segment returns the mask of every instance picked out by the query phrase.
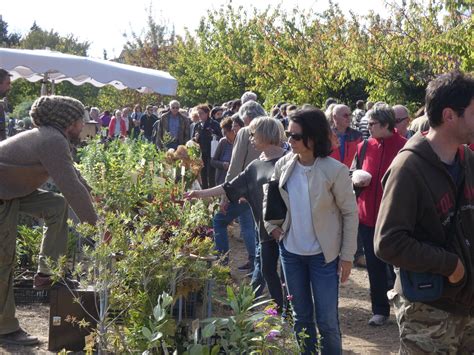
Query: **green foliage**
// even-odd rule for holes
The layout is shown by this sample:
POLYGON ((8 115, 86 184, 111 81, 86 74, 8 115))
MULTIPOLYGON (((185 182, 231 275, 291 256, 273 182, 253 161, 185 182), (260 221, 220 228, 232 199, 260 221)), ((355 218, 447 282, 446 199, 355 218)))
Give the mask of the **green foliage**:
POLYGON ((34 101, 30 100, 26 100, 17 105, 13 111, 11 115, 11 117, 13 117, 18 119, 22 119, 26 117, 29 117, 29 112, 34 101))
POLYGON ((104 144, 95 139, 79 152, 80 160, 79 168, 92 187, 98 203, 100 221, 97 226, 80 225, 79 231, 83 236, 95 240, 95 248, 86 250, 86 260, 91 260, 76 269, 83 273, 84 286, 93 284, 99 295, 108 299, 105 315, 99 321, 98 337, 102 348, 113 347, 116 353, 150 350, 159 346, 165 341, 167 345, 174 346, 172 339, 167 338, 166 334, 174 334, 176 330, 173 322, 161 318, 165 305, 161 303, 159 313, 154 302, 165 292, 170 294, 174 301, 202 288, 206 279, 225 281, 228 270, 219 265, 209 266, 207 258, 215 254, 211 231, 208 227, 211 221, 211 212, 204 202, 193 203, 181 200, 182 193, 196 177, 200 169, 192 170, 193 164, 201 165, 192 148, 179 147, 176 153, 157 151, 154 145, 141 141, 123 141, 117 140, 104 144), (118 311, 122 323, 119 327, 106 313, 118 311), (185 175, 181 176, 181 166, 185 166, 185 175))
POLYGON ((8 24, 0 16, 0 47, 13 47, 17 45, 18 45, 19 41, 20 41, 21 35, 17 33, 8 33, 8 24))
MULTIPOLYGON (((139 35, 132 30, 119 61, 144 67, 168 71, 179 81, 177 97, 184 106, 192 106, 201 102, 220 103, 239 97, 245 90, 254 90, 268 110, 277 102, 309 103, 321 107, 327 97, 332 96, 352 105, 357 99, 383 100, 391 104, 401 103, 414 108, 422 104, 427 83, 438 74, 454 69, 472 72, 474 67, 472 8, 469 1, 437 0, 430 1, 413 0, 400 2, 388 1, 384 8, 364 16, 344 15, 337 4, 331 2, 328 10, 322 12, 315 9, 284 11, 278 6, 261 11, 254 8, 246 9, 229 3, 217 9, 208 11, 195 32, 188 32, 182 37, 177 37, 167 24, 156 22, 148 11, 146 32, 139 35)), ((154 95, 142 95, 132 90, 118 91, 107 86, 97 91, 86 89, 60 88, 57 92, 70 94, 79 98, 87 104, 109 109, 131 105, 167 102, 170 98, 154 95)), ((35 25, 20 43, 21 48, 43 48, 48 46, 56 50, 85 55, 89 43, 80 43, 71 35, 64 37, 53 31, 47 32, 35 25)), ((9 101, 14 105, 35 97, 39 91, 39 84, 14 84, 9 101)))
POLYGON ((318 14, 315 10, 305 11, 296 8, 291 12, 282 11, 279 7, 262 11, 255 10, 247 12, 230 4, 209 12, 194 35, 188 34, 177 41, 177 54, 170 66, 170 71, 179 81, 178 97, 189 106, 201 102, 222 102, 240 96, 244 90, 252 89, 257 92, 267 108, 280 101, 314 104, 321 107, 326 97, 333 96, 351 104, 360 99, 384 100, 390 103, 402 103, 416 107, 422 103, 426 85, 437 74, 457 68, 467 71, 473 71, 474 57, 472 53, 472 21, 471 10, 464 2, 442 1, 423 2, 415 0, 407 4, 388 3, 382 19, 375 11, 366 16, 344 16, 337 4, 331 3, 328 10, 318 14), (452 16, 443 19, 443 12, 447 9, 452 16))
POLYGON ((176 331, 176 325, 174 320, 171 316, 171 307, 173 303, 173 297, 164 292, 158 297, 157 305, 153 309, 153 317, 150 321, 149 327, 144 326, 142 329, 142 333, 148 342, 148 349, 142 354, 153 354, 155 350, 159 352, 163 349, 166 351, 168 347, 174 343, 173 338, 176 331))
POLYGON ((262 311, 262 307, 271 301, 255 298, 255 293, 250 286, 241 285, 237 293, 228 285, 227 290, 227 300, 219 300, 232 309, 232 315, 228 317, 209 318, 202 322, 207 325, 202 329, 202 340, 189 345, 186 355, 199 354, 205 355, 216 354, 222 351, 226 354, 275 354, 298 353, 297 343, 287 324, 282 324, 281 319, 272 305, 268 306, 262 311), (208 346, 212 341, 216 344, 212 346, 208 346))
POLYGON ((48 48, 59 52, 85 56, 90 45, 89 42, 79 42, 78 39, 71 34, 62 37, 58 32, 56 32, 52 29, 48 31, 42 29, 34 23, 29 32, 20 42, 20 47, 26 49, 43 49, 48 48))
POLYGON ((16 259, 18 264, 24 266, 28 266, 31 270, 35 270, 38 264, 38 256, 40 251, 40 247, 42 239, 42 227, 33 227, 31 228, 21 224, 18 228, 18 235, 16 241, 16 259))

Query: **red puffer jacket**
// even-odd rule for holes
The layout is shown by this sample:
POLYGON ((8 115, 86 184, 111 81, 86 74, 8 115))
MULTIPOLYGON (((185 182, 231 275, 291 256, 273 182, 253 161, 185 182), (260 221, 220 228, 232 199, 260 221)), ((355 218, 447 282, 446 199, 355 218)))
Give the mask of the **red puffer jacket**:
MULTIPOLYGON (((378 139, 374 138, 369 138, 366 152, 362 166, 362 170, 369 172, 372 176, 370 184, 363 189, 357 200, 359 213, 359 219, 360 223, 370 227, 375 227, 375 225, 383 193, 381 181, 385 173, 389 167, 392 161, 398 153, 404 146, 407 140, 396 132, 391 137, 378 139)), ((359 143, 357 147, 359 157, 363 143, 359 143)))
POLYGON ((356 130, 349 127, 346 131, 345 135, 344 148, 344 159, 341 159, 339 144, 339 141, 335 132, 333 138, 333 145, 332 152, 330 156, 346 165, 349 169, 350 168, 355 155, 358 144, 363 140, 362 133, 356 130))

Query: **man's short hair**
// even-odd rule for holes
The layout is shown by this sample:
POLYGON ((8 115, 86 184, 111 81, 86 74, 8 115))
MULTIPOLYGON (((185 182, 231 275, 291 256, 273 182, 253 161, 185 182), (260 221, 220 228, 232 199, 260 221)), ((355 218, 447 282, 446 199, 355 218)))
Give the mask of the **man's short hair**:
POLYGON ((11 77, 12 75, 7 71, 3 69, 0 69, 0 83, 2 83, 7 77, 11 77))
POLYGON ((470 104, 474 96, 474 79, 471 75, 467 75, 457 70, 439 76, 430 82, 427 86, 425 100, 425 111, 428 117, 430 126, 435 127, 442 125, 442 113, 445 108, 450 108, 455 111, 458 116, 462 116, 465 110, 470 104))
POLYGON ((239 111, 239 115, 242 120, 245 120, 246 117, 250 118, 248 119, 253 119, 260 116, 265 116, 266 114, 265 110, 263 108, 260 104, 255 101, 248 101, 240 107, 239 111))
POLYGON ((363 100, 358 100, 356 103, 356 107, 361 110, 363 110, 365 106, 365 104, 363 100))
POLYGON ((243 104, 250 101, 257 101, 257 96, 254 92, 250 91, 247 91, 242 95, 241 100, 242 104, 243 104))
POLYGON ((170 101, 169 105, 170 109, 173 105, 178 105, 176 106, 180 107, 180 105, 179 101, 175 100, 171 100, 173 101, 170 101))
POLYGON ((238 113, 236 113, 231 116, 232 122, 237 124, 241 128, 243 128, 245 125, 244 121, 240 118, 238 113))
POLYGON ((326 109, 332 104, 337 104, 337 100, 334 98, 331 97, 329 98, 325 101, 325 109, 326 109))
POLYGON ((395 114, 392 108, 388 105, 384 103, 379 103, 374 105, 372 109, 368 111, 367 115, 369 119, 371 118, 379 122, 381 126, 387 126, 389 131, 393 132, 395 127, 395 114))

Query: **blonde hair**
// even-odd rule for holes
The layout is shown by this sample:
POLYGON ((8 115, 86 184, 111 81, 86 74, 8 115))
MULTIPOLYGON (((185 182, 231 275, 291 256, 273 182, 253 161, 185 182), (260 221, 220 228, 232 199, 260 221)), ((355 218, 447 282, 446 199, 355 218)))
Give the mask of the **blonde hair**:
POLYGON ((284 140, 284 130, 283 126, 279 120, 265 116, 261 116, 252 120, 248 127, 249 131, 256 135, 258 139, 267 144, 275 145, 279 147, 284 140))

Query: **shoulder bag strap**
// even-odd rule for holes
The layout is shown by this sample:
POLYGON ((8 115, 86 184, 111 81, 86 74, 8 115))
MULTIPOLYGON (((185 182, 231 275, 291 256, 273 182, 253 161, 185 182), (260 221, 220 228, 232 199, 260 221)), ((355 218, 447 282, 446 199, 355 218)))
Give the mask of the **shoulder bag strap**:
POLYGON ((361 147, 360 156, 358 154, 357 158, 356 169, 359 170, 362 168, 363 161, 364 161, 368 143, 368 139, 364 139, 363 146, 361 147))

